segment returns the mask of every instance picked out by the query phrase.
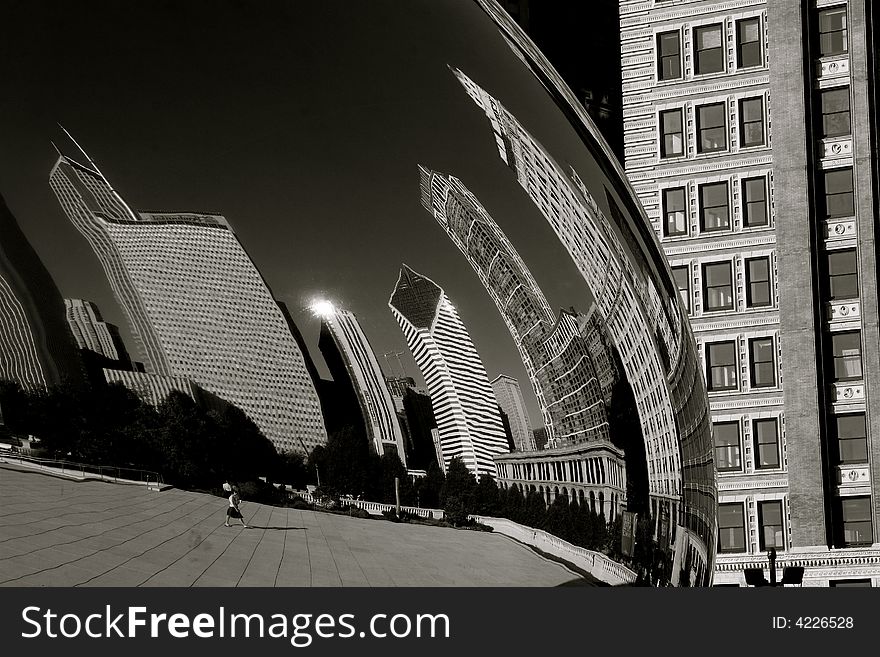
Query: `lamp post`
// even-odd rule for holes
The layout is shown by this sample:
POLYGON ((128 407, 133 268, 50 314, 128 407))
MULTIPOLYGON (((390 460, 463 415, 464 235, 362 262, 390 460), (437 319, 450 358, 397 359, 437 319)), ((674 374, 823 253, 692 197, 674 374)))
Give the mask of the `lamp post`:
POLYGON ((776 566, 777 555, 775 546, 770 548, 768 555, 770 578, 769 583, 764 575, 763 568, 746 568, 744 572, 747 585, 757 587, 767 586, 774 587, 783 587, 786 585, 802 585, 804 570, 803 566, 788 566, 784 567, 782 581, 777 581, 776 566))

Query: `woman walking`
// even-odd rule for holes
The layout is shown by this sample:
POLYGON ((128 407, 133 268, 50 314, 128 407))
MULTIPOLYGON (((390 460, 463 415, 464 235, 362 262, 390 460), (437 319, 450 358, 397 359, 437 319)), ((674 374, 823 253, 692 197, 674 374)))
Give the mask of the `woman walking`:
POLYGON ((229 505, 227 509, 227 516, 225 526, 230 527, 229 519, 234 518, 239 520, 244 528, 248 527, 243 520, 243 516, 240 510, 240 505, 241 501, 239 496, 237 487, 233 486, 232 491, 228 499, 229 501, 229 505))

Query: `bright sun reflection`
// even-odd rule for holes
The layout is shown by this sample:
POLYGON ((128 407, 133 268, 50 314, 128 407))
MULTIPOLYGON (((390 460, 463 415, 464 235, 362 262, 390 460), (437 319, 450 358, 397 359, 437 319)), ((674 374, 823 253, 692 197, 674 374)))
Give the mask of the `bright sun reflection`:
POLYGON ((323 318, 327 318, 332 317, 335 313, 334 305, 328 300, 319 299, 312 302, 310 308, 314 315, 323 318))

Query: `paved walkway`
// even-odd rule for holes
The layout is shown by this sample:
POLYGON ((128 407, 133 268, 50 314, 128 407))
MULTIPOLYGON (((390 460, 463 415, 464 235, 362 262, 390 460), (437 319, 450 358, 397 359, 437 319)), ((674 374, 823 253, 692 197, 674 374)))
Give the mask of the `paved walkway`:
POLYGON ((497 534, 404 524, 244 503, 242 509, 249 528, 223 526, 227 501, 218 497, 174 489, 161 492, 149 491, 140 486, 88 481, 72 481, 0 463, 0 586, 499 586, 555 586, 581 579, 577 574, 558 563, 547 560, 517 542, 497 534))

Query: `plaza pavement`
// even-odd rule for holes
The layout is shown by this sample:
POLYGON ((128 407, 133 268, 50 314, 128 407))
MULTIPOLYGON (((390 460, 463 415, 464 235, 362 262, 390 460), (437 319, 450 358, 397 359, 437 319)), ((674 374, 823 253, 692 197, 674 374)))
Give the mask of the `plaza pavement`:
POLYGON ((226 499, 182 490, 149 491, 142 486, 93 481, 76 481, 0 463, 0 586, 296 586, 553 586, 587 581, 563 565, 540 556, 522 544, 499 534, 415 525, 246 503, 241 506, 249 529, 240 526, 224 527, 226 499))

